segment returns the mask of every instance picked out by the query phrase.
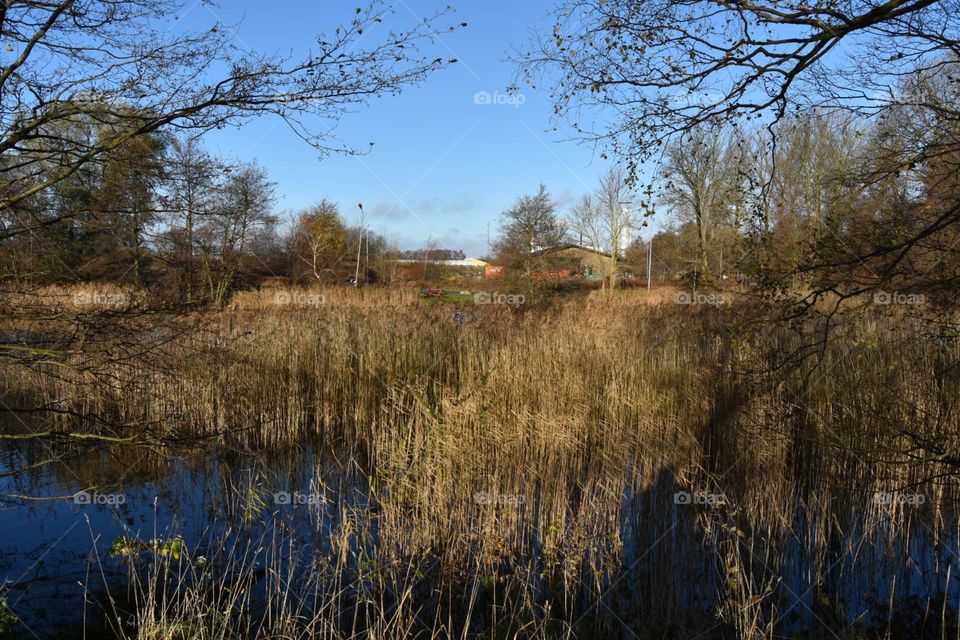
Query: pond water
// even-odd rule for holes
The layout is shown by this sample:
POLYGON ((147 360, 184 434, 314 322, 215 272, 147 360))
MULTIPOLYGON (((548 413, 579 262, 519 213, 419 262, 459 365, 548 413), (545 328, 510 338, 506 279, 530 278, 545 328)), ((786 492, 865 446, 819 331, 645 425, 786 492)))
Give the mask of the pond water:
MULTIPOLYGON (((281 524, 306 554, 331 554, 331 535, 347 513, 376 520, 364 481, 306 447, 267 455, 213 450, 186 456, 166 456, 152 451, 103 448, 72 455, 35 443, 0 450, 0 583, 7 610, 16 617, 13 637, 57 638, 108 637, 101 613, 111 597, 121 600, 131 569, 123 554, 111 553, 118 541, 132 541, 156 550, 178 538, 193 557, 216 554, 226 540, 257 540, 281 524)), ((776 608, 779 631, 801 637, 852 624, 878 628, 897 616, 907 628, 922 614, 941 621, 910 637, 940 637, 940 633, 955 633, 960 597, 956 513, 939 513, 936 519, 924 517, 882 519, 867 526, 862 515, 852 511, 841 528, 845 536, 815 547, 809 544, 818 514, 800 507, 775 560, 751 544, 725 546, 719 520, 704 526, 702 498, 677 498, 682 492, 671 475, 663 471, 651 482, 628 478, 614 526, 618 528, 617 571, 598 570, 594 581, 602 595, 586 590, 573 608, 616 619, 611 637, 632 637, 632 629, 654 608, 687 612, 693 629, 730 628, 717 617, 725 604, 718 594, 738 590, 736 567, 751 567, 754 592, 769 590, 766 606, 776 608)), ((517 507, 533 525, 529 553, 544 555, 543 538, 536 527, 541 507, 536 488, 517 507)), ((541 583, 539 596, 547 597, 547 584, 541 583)), ((899 499, 898 509, 913 508, 899 499)), ((375 534, 367 543, 377 545, 375 534)))
POLYGON ((206 553, 205 545, 222 545, 231 539, 257 540, 280 521, 302 546, 315 545, 322 554, 331 528, 346 507, 353 511, 366 509, 367 499, 362 483, 319 463, 313 454, 300 450, 270 457, 209 452, 204 455, 166 459, 144 451, 140 456, 103 449, 29 469, 31 464, 63 455, 40 446, 8 448, 0 453, 0 583, 8 610, 17 617, 22 633, 40 638, 79 637, 84 626, 94 633, 101 625, 100 607, 108 590, 115 599, 130 576, 124 556, 110 550, 119 541, 132 540, 161 546, 179 538, 194 557, 206 553))

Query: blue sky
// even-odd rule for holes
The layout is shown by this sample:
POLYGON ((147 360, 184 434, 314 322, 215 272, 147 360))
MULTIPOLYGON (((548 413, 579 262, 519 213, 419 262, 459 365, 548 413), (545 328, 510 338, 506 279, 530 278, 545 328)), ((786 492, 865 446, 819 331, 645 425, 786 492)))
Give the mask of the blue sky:
MULTIPOLYGON (((591 148, 566 139, 570 131, 551 132, 551 105, 545 94, 521 88, 522 104, 475 104, 475 93, 503 94, 515 78, 515 66, 505 60, 512 47, 525 45, 529 28, 551 28, 549 1, 464 0, 454 5, 456 22, 465 21, 469 27, 445 36, 434 54, 460 61, 400 96, 381 98, 344 119, 338 137, 357 148, 375 142, 371 152, 363 157, 329 156, 322 158, 277 118, 261 118, 239 129, 216 132, 205 140, 209 150, 237 159, 259 161, 279 185, 278 210, 287 216, 325 197, 338 203, 347 222, 358 222, 357 201, 363 202, 371 228, 402 248, 419 248, 429 240, 441 247, 462 249, 469 255, 487 254, 487 228, 495 238, 502 212, 522 193, 535 192, 540 182, 546 184, 564 214, 576 197, 594 188, 598 178, 611 164, 591 148)), ((210 28, 214 23, 237 24, 236 41, 242 46, 270 53, 305 52, 318 33, 329 32, 359 4, 310 0, 284 0, 268 3, 245 0, 228 0, 211 9, 198 0, 179 22, 187 29, 210 28)), ((394 6, 398 25, 442 9, 448 3, 425 0, 398 0, 394 6)))

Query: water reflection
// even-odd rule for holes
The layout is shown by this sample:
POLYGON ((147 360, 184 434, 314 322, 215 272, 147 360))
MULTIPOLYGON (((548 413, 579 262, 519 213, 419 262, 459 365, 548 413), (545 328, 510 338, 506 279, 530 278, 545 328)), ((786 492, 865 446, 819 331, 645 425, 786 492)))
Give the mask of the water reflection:
POLYGON ((203 544, 225 544, 230 535, 254 540, 279 521, 311 545, 328 537, 338 513, 343 511, 345 501, 352 508, 366 505, 366 494, 358 480, 317 461, 315 453, 300 449, 264 455, 209 450, 200 455, 167 457, 146 450, 101 448, 78 453, 35 443, 0 450, 0 574, 7 605, 27 629, 41 637, 61 637, 64 629, 79 628, 84 618, 97 617, 88 605, 106 586, 119 587, 129 571, 122 560, 109 552, 117 540, 160 541, 181 537, 195 556, 208 553, 203 544), (296 496, 284 503, 283 494, 296 496))
MULTIPOLYGON (((517 500, 484 494, 476 509, 515 511, 523 545, 503 552, 502 572, 519 575, 523 566, 534 568, 525 579, 532 600, 550 604, 555 614, 601 628, 608 637, 629 637, 644 624, 672 630, 675 635, 738 632, 738 625, 775 625, 777 632, 824 636, 853 623, 865 628, 901 625, 905 638, 955 632, 960 592, 956 513, 939 512, 935 532, 925 505, 881 504, 871 495, 841 508, 799 499, 777 526, 747 532, 737 494, 717 498, 685 491, 671 471, 637 462, 622 482, 619 501, 608 514, 580 507, 592 503, 580 492, 566 506, 568 528, 586 532, 577 546, 553 549, 544 523, 554 520, 541 482, 517 500), (847 522, 822 524, 844 512, 847 522), (564 577, 572 573, 580 577, 572 587, 564 577), (915 509, 904 519, 902 509, 915 509)), ((25 441, 0 451, 0 567, 7 606, 19 620, 23 634, 46 638, 109 636, 101 609, 109 610, 131 593, 126 582, 138 568, 129 554, 174 554, 173 541, 181 540, 192 562, 203 558, 205 572, 230 571, 232 554, 249 554, 253 563, 301 561, 362 574, 364 563, 384 562, 378 507, 357 464, 344 464, 310 446, 259 452, 211 449, 191 453, 114 447, 81 450, 25 441), (343 539, 353 553, 343 555, 343 539)), ((440 580, 436 562, 417 567, 416 594, 423 599, 427 620, 439 610, 431 581, 440 580)), ((482 605, 499 597, 499 583, 482 577, 462 597, 482 605)), ((262 568, 249 579, 254 610, 271 578, 262 568)), ((361 588, 342 588, 336 596, 362 606, 361 588)), ((482 566, 484 547, 477 546, 467 566, 482 566)), ((406 527, 417 527, 412 513, 406 527)), ((309 589, 326 588, 320 581, 309 589)))

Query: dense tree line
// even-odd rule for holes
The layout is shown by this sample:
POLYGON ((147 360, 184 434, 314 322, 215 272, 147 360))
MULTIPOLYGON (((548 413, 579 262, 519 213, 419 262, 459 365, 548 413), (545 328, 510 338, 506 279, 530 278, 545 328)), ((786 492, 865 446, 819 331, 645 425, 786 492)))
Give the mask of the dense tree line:
POLYGON ((235 43, 233 28, 219 23, 200 31, 170 28, 192 4, 183 0, 9 0, 0 7, 0 209, 0 279, 19 288, 38 283, 104 280, 139 286, 161 286, 187 300, 223 300, 227 290, 255 276, 294 270, 283 256, 290 244, 276 233, 272 183, 256 164, 234 165, 210 157, 197 142, 204 133, 267 115, 277 116, 320 152, 358 152, 335 138, 333 131, 345 113, 374 97, 398 93, 453 61, 426 55, 421 49, 457 25, 441 25, 447 10, 407 24, 379 0, 344 11, 342 20, 317 37, 299 58, 242 50, 235 43))
MULTIPOLYGON (((944 304, 956 304, 956 285, 960 269, 956 247, 959 229, 942 215, 959 200, 957 163, 952 153, 907 164, 905 156, 917 154, 919 127, 925 128, 929 145, 952 144, 960 132, 957 123, 928 121, 916 125, 919 114, 898 113, 895 121, 884 118, 866 122, 848 115, 816 112, 783 118, 772 127, 743 128, 702 125, 671 142, 666 149, 654 197, 655 208, 667 215, 668 226, 654 237, 655 272, 661 278, 674 279, 695 270, 707 281, 736 275, 757 285, 836 294, 846 298, 881 289, 918 292, 944 304)), ((640 241, 629 252, 638 257, 648 248, 640 241)))
POLYGON ((960 155, 960 117, 957 80, 960 70, 960 25, 956 1, 934 1, 759 3, 695 0, 636 2, 629 0, 561 0, 552 32, 539 34, 517 57, 526 78, 550 92, 558 117, 566 119, 584 141, 600 146, 623 163, 633 183, 647 182, 642 170, 652 164, 662 167, 647 185, 647 209, 671 212, 675 229, 655 243, 677 251, 668 271, 695 270, 709 276, 735 265, 761 288, 778 296, 791 291, 801 312, 827 299, 848 299, 883 290, 912 289, 955 304, 958 278, 956 241, 960 219, 957 160, 960 155))
POLYGON ((561 215, 545 189, 521 198, 506 213, 497 248, 499 259, 527 272, 537 263, 537 250, 570 242, 610 254, 612 261, 625 260, 632 272, 645 275, 648 251, 652 251, 653 282, 684 284, 694 279, 705 286, 739 286, 777 295, 787 292, 802 294, 801 306, 815 303, 828 294, 841 300, 884 291, 918 292, 941 305, 955 305, 960 274, 960 229, 950 213, 960 202, 960 122, 947 110, 960 99, 955 81, 919 75, 902 97, 902 106, 873 118, 841 111, 819 110, 783 116, 773 123, 703 122, 668 140, 654 176, 641 199, 627 169, 616 167, 603 177, 595 193, 586 195, 561 215), (659 220, 657 233, 642 231, 651 214, 659 220), (929 108, 936 99, 944 109, 929 108))
MULTIPOLYGON (((6 278, 22 284, 104 282, 159 289, 185 302, 223 302, 230 290, 255 284, 270 276, 299 281, 346 281, 354 272, 358 250, 367 266, 371 250, 375 260, 385 251, 384 240, 378 236, 369 237, 346 225, 335 204, 325 200, 297 216, 293 225, 285 229, 275 211, 275 186, 264 169, 254 162, 234 163, 210 155, 195 136, 176 137, 156 134, 138 138, 84 166, 84 171, 8 209, 8 225, 25 225, 29 219, 50 219, 49 223, 3 241, 0 269, 6 278)), ((75 130, 76 135, 97 136, 97 129, 91 122, 89 128, 75 130)), ((364 278, 375 279, 375 271, 365 267, 364 278)))

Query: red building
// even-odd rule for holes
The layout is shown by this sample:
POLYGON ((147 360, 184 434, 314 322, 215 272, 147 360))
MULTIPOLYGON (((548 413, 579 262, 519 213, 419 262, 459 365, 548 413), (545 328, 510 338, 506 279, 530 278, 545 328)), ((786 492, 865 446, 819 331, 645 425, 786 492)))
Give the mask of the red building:
POLYGON ((489 264, 484 267, 484 279, 497 279, 502 278, 505 274, 505 267, 498 265, 491 265, 489 264))

